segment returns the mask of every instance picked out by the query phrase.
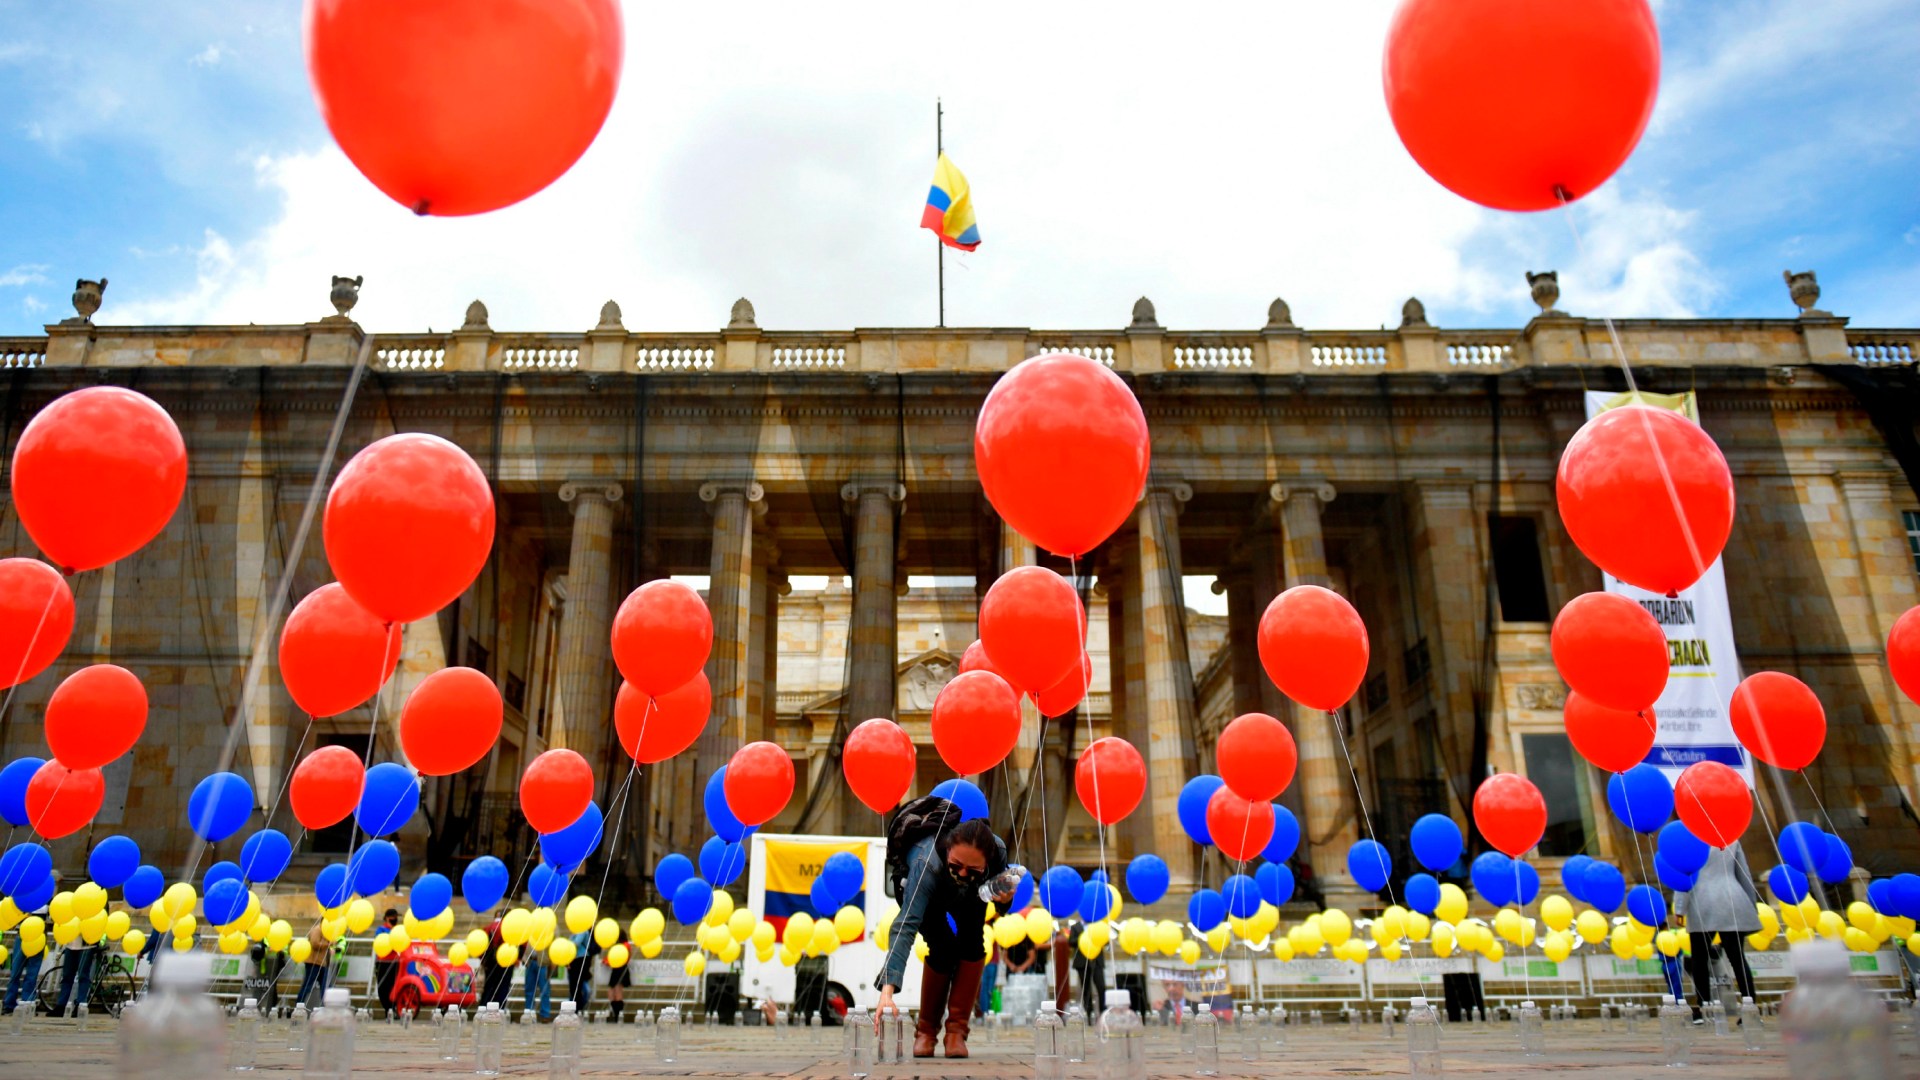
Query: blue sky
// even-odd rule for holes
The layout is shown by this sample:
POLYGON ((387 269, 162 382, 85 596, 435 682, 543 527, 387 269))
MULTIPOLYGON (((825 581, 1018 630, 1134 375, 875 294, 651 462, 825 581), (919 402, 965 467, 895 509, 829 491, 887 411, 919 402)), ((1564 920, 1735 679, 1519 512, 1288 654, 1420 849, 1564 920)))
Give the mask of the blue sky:
POLYGON ((914 228, 931 169, 933 97, 948 104, 947 148, 971 179, 985 244, 948 264, 950 324, 1117 328, 1143 292, 1173 328, 1258 327, 1272 296, 1286 296, 1302 326, 1332 328, 1393 323, 1405 296, 1419 294, 1439 325, 1514 325, 1531 314, 1523 271, 1560 268, 1565 308, 1578 314, 1789 316, 1781 269, 1817 269, 1829 308, 1863 326, 1920 326, 1920 0, 1668 0, 1658 5, 1665 53, 1662 98, 1649 134, 1617 180, 1575 210, 1587 251, 1579 256, 1561 215, 1503 215, 1470 206, 1433 185, 1401 151, 1384 113, 1377 72, 1388 4, 1193 5, 1174 20, 1163 6, 1102 5, 1099 14, 986 2, 957 13, 849 3, 830 18, 792 4, 630 6, 623 91, 601 139, 568 177, 521 206, 477 219, 418 221, 371 189, 333 148, 307 93, 296 3, 0 2, 0 334, 26 334, 70 313, 67 295, 76 276, 111 279, 100 322, 296 322, 325 316, 328 274, 366 274, 360 320, 375 330, 449 329, 477 296, 501 329, 584 330, 611 296, 634 329, 713 329, 739 294, 754 299, 763 326, 800 329, 932 323, 932 239, 914 228), (951 18, 968 20, 964 58, 924 47, 952 34, 951 18))

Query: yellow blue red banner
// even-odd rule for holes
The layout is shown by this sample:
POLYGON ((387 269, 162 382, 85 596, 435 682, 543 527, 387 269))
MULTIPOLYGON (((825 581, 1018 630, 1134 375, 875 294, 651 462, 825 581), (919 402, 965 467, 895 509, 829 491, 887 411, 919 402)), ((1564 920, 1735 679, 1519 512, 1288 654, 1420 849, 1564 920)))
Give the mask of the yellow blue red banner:
POLYGON ((935 174, 923 213, 922 226, 936 232, 942 242, 961 250, 972 251, 979 246, 980 238, 970 197, 970 188, 965 177, 943 152, 937 162, 935 174))
MULTIPOLYGON (((867 841, 790 841, 767 839, 762 844, 765 863, 765 909, 762 915, 782 934, 789 916, 804 912, 817 917, 832 917, 833 911, 817 911, 811 901, 811 891, 827 859, 838 852, 850 852, 866 867, 869 845, 867 841)), ((865 902, 863 890, 847 902, 864 910, 865 902)))

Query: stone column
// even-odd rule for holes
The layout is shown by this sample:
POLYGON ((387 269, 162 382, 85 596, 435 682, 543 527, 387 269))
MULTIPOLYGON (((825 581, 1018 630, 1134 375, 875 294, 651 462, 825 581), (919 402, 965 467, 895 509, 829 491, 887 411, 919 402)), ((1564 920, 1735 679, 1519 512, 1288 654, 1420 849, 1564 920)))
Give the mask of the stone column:
POLYGON ((1195 711, 1192 674, 1185 636, 1178 521, 1181 506, 1191 498, 1191 488, 1181 482, 1149 487, 1136 512, 1138 533, 1137 591, 1148 745, 1142 748, 1148 764, 1149 786, 1147 802, 1136 812, 1150 815, 1153 849, 1168 861, 1175 889, 1189 887, 1195 878, 1193 846, 1180 827, 1177 810, 1179 791, 1194 773, 1192 739, 1195 711))
POLYGON ((896 711, 895 671, 898 663, 897 598, 895 576, 896 507, 905 500, 905 486, 892 481, 873 483, 856 482, 844 485, 841 494, 855 517, 855 530, 852 614, 849 627, 850 675, 849 695, 850 719, 856 724, 873 717, 894 718, 896 711))
MULTIPOLYGON (((1846 470, 1835 476, 1850 523, 1858 575, 1857 592, 1842 583, 1847 569, 1836 565, 1837 560, 1823 560, 1823 570, 1843 627, 1848 627, 1860 668, 1860 680, 1878 722, 1886 726, 1892 751, 1900 759, 1889 763, 1889 772, 1905 790, 1910 803, 1920 784, 1920 760, 1915 757, 1920 742, 1920 709, 1893 684, 1883 651, 1895 621, 1916 604, 1915 570, 1910 544, 1891 493, 1894 474, 1880 470, 1846 470)), ((1885 813, 1887 809, 1876 805, 1869 813, 1885 813)))
MULTIPOLYGON (((1429 669, 1429 686, 1444 749, 1443 767, 1472 771, 1475 683, 1477 677, 1486 600, 1483 586, 1484 545, 1479 534, 1484 523, 1476 511, 1471 481, 1417 481, 1410 550, 1416 573, 1415 603, 1420 605, 1429 669)), ((1482 777, 1459 774, 1451 776, 1453 790, 1472 792, 1482 777)))
MULTIPOLYGON (((1032 781, 1035 763, 1043 759, 1039 742, 1042 719, 1033 697, 1021 693, 1020 704, 1022 721, 1020 735, 1009 761, 1009 779, 1017 792, 1032 781)), ((1003 521, 1000 525, 998 573, 1003 575, 1018 567, 1037 564, 1037 546, 1003 521)), ((1057 741, 1059 728, 1069 720, 1058 718, 1051 726, 1057 735, 1049 741, 1057 741)), ((1057 793, 1049 792, 1050 798, 1057 793)))
POLYGON ((785 577, 776 570, 780 552, 770 537, 762 536, 756 545, 751 569, 750 616, 745 740, 749 742, 769 738, 773 728, 773 699, 777 692, 774 680, 775 662, 769 650, 777 650, 778 589, 784 585, 785 577))
MULTIPOLYGON (((1130 523, 1108 547, 1109 566, 1103 573, 1109 605, 1109 675, 1112 691, 1112 731, 1135 745, 1144 755, 1150 743, 1147 702, 1144 627, 1141 618, 1141 584, 1139 574, 1139 540, 1130 523)), ((1120 825, 1122 845, 1137 854, 1157 850, 1150 803, 1137 810, 1120 825)), ((1074 745, 1084 748, 1088 740, 1083 727, 1074 745)))
POLYGON ((615 506, 623 494, 620 484, 608 481, 582 480, 565 482, 558 491, 561 501, 571 507, 574 519, 569 554, 566 601, 560 626, 557 668, 558 696, 561 704, 559 722, 549 736, 549 745, 574 749, 595 767, 597 798, 604 799, 608 782, 607 741, 611 725, 611 693, 614 688, 610 650, 610 634, 614 585, 611 566, 615 506))
POLYGON ((723 766, 744 741, 747 725, 747 685, 753 561, 753 518, 765 513, 764 490, 756 481, 708 482, 698 489, 714 520, 707 601, 713 617, 714 637, 707 672, 712 691, 712 710, 709 724, 697 743, 696 767, 692 782, 695 798, 713 772, 723 766))

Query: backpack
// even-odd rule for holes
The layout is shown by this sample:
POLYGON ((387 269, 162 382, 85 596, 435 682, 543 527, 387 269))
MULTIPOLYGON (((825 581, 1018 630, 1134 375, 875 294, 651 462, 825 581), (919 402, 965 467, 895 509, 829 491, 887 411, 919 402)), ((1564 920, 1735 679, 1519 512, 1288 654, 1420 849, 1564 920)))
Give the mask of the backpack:
POLYGON ((900 809, 887 827, 886 868, 887 895, 897 898, 905 895, 909 856, 914 846, 930 836, 936 836, 958 825, 962 819, 962 812, 955 804, 944 798, 927 795, 910 803, 900 809))

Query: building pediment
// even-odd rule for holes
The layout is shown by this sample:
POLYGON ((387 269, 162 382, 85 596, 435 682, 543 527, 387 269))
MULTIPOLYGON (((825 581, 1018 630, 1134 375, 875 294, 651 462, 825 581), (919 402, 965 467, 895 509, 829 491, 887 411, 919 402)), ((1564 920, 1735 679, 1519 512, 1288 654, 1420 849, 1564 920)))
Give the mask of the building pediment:
MULTIPOLYGON (((944 649, 933 648, 898 663, 895 670, 896 698, 896 717, 903 719, 909 715, 930 713, 939 692, 958 672, 958 659, 944 649)), ((801 708, 801 715, 808 717, 838 714, 844 706, 847 691, 843 689, 816 699, 801 708)))

